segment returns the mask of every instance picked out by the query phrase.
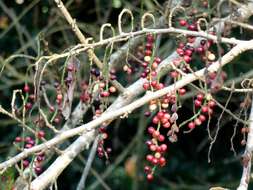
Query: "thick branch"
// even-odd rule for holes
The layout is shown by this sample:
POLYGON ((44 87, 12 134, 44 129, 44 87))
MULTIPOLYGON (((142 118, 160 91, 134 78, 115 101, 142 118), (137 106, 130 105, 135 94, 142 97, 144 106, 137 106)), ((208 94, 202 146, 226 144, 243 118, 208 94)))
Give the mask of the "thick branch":
POLYGON ((238 186, 237 190, 246 190, 248 189, 248 185, 250 180, 251 164, 252 157, 253 145, 253 102, 252 100, 251 111, 249 118, 249 132, 248 134, 246 148, 243 157, 243 171, 239 187, 238 186))

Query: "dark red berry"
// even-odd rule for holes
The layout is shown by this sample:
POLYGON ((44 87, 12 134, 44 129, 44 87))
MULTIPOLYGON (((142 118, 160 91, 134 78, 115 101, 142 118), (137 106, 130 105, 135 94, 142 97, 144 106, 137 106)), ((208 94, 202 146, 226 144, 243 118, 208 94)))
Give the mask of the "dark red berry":
POLYGON ((144 169, 145 173, 150 173, 151 172, 151 168, 149 166, 145 166, 144 169))
POLYGON ((148 82, 145 82, 143 85, 144 90, 148 90, 150 86, 148 82))
POLYGON ((38 138, 44 138, 45 136, 45 132, 41 130, 38 132, 38 138))
POLYGON ((197 94, 197 100, 202 101, 204 97, 203 94, 197 94))
POLYGON ((29 161, 27 160, 23 160, 23 167, 25 168, 29 166, 29 161))

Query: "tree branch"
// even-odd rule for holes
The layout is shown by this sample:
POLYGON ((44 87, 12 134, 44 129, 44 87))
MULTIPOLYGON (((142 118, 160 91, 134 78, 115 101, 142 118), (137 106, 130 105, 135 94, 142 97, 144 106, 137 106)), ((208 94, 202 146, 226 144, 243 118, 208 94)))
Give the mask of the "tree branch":
POLYGON ((242 159, 243 165, 243 171, 241 179, 240 184, 237 189, 238 190, 246 190, 248 189, 248 185, 250 180, 251 164, 252 157, 253 145, 253 102, 252 100, 251 110, 249 118, 249 132, 248 134, 246 148, 242 159))

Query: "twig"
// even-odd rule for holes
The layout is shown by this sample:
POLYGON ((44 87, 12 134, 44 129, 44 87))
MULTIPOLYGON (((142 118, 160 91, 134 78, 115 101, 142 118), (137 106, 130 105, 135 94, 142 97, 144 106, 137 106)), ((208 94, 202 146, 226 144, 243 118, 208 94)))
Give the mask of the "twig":
POLYGON ((80 180, 76 189, 77 190, 81 190, 85 189, 86 178, 87 178, 89 172, 93 161, 96 154, 96 151, 100 136, 98 135, 95 139, 94 141, 91 149, 90 152, 88 159, 88 162, 87 160, 86 165, 84 169, 80 180))

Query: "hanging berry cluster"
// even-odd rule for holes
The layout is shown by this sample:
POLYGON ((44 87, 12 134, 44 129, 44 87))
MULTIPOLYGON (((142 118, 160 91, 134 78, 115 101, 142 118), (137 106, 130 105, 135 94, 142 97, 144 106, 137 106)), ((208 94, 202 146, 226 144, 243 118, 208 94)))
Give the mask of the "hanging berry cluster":
MULTIPOLYGON (((194 99, 194 104, 196 111, 196 112, 193 117, 186 121, 190 123, 188 123, 188 128, 192 130, 193 129, 197 126, 199 126, 203 124, 206 120, 206 118, 211 116, 213 113, 213 109, 214 109, 216 104, 215 103, 211 98, 209 95, 204 96, 202 93, 198 93, 200 94, 197 94, 195 101, 194 99)), ((185 123, 187 122, 183 122, 184 123, 180 125, 182 126, 185 123)))

